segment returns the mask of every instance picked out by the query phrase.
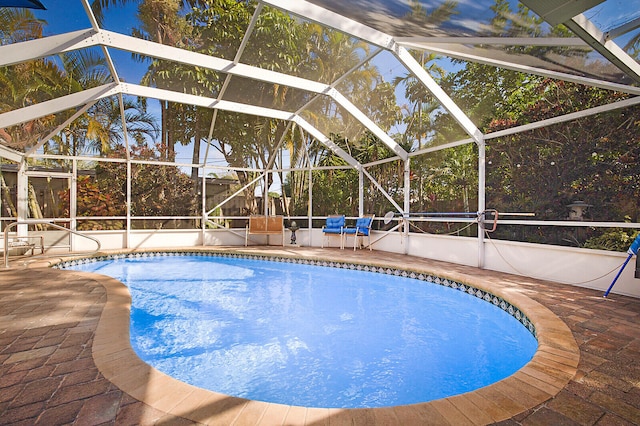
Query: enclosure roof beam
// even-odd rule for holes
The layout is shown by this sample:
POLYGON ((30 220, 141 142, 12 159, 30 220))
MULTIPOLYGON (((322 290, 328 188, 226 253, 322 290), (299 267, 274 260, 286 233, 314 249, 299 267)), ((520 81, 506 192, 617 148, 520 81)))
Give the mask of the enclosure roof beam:
POLYGON ((93 37, 99 40, 99 44, 105 44, 112 47, 151 56, 159 59, 163 59, 206 68, 219 72, 274 84, 282 85, 306 91, 329 96, 349 112, 395 153, 404 159, 408 158, 405 150, 351 102, 336 89, 329 85, 306 79, 252 66, 214 57, 132 37, 106 31, 102 31, 93 37))
POLYGON ((98 101, 96 100, 86 104, 81 108, 80 108, 70 117, 48 134, 40 139, 37 144, 33 146, 30 150, 25 152, 25 158, 30 156, 41 148, 48 140, 56 135, 88 110, 92 106, 98 101))
MULTIPOLYGON (((484 139, 489 140, 520 133, 552 125, 579 119, 597 114, 604 113, 618 109, 634 106, 640 104, 640 96, 636 96, 631 98, 567 114, 539 121, 494 132, 484 134, 484 139)), ((414 151, 409 154, 412 157, 472 143, 472 139, 468 138, 414 151)), ((369 164, 364 165, 369 167, 369 164)))
MULTIPOLYGON (((5 113, 0 115, 0 128, 8 127, 89 103, 108 96, 118 95, 120 93, 186 104, 208 108, 212 108, 263 117, 295 122, 338 155, 354 168, 360 169, 362 165, 353 158, 317 129, 300 117, 291 112, 267 108, 187 94, 161 89, 125 83, 106 85, 65 96, 5 113)), ((21 154, 18 158, 14 154, 11 159, 23 159, 21 154)))
POLYGON ((389 35, 341 15, 306 1, 300 0, 260 0, 260 2, 282 10, 285 10, 293 14, 335 29, 366 41, 373 44, 387 49, 391 49, 394 43, 393 38, 389 35))
POLYGON ((448 57, 497 67, 525 73, 535 75, 597 87, 631 94, 640 94, 640 87, 638 87, 591 78, 555 71, 508 61, 499 60, 457 51, 450 48, 449 47, 430 43, 401 43, 407 48, 411 48, 435 53, 439 53, 448 57))
POLYGON ((398 156, 404 160, 408 160, 408 153, 385 132, 381 129, 336 89, 332 89, 329 93, 330 97, 343 107, 367 128, 398 156))
POLYGON ((480 143, 482 139, 481 132, 455 103, 442 89, 428 73, 410 54, 405 48, 400 45, 389 35, 321 7, 302 0, 261 0, 261 2, 269 4, 277 8, 286 10, 291 13, 319 23, 325 26, 344 32, 374 45, 382 47, 392 52, 399 60, 436 98, 440 103, 454 118, 458 123, 476 142, 480 143))
POLYGON ((239 76, 254 80, 280 84, 299 89, 319 93, 327 92, 330 87, 325 84, 306 79, 285 74, 216 57, 154 42, 113 32, 102 30, 85 41, 92 45, 103 45, 160 59, 205 68, 226 74, 239 76))
MULTIPOLYGON (((85 10, 85 12, 94 30, 99 31, 100 29, 99 25, 91 7, 88 0, 80 0, 85 10)), ((101 46, 102 51, 106 59, 107 64, 109 68, 114 81, 118 81, 120 80, 114 63, 107 48, 105 46, 101 46)), ((124 123, 124 116, 121 117, 124 123)), ((126 138, 126 131, 125 136, 126 138)))
MULTIPOLYGON (((73 37, 61 37, 55 36, 53 41, 49 37, 28 42, 20 48, 13 48, 6 54, 8 63, 14 63, 35 57, 41 57, 96 45, 111 47, 167 60, 205 68, 227 74, 264 82, 282 85, 331 97, 335 101, 348 111, 395 153, 404 159, 408 158, 407 152, 385 132, 337 90, 329 85, 310 80, 202 54, 104 30, 97 32, 92 30, 75 32, 73 37)), ((0 65, 6 59, 1 55, 0 65)), ((4 45, 0 51, 4 55, 4 45)), ((19 46, 23 43, 8 46, 19 46)))
POLYGON ((640 104, 640 96, 635 96, 635 97, 579 111, 519 126, 485 134, 485 140, 493 139, 505 136, 524 132, 561 123, 579 119, 594 115, 611 111, 617 109, 630 107, 640 104))
POLYGON ((478 36, 454 37, 416 36, 414 37, 395 37, 394 40, 401 45, 410 44, 419 44, 423 43, 430 44, 453 44, 476 45, 520 46, 537 46, 560 47, 588 47, 585 41, 577 37, 484 37, 478 36))
POLYGON ((637 82, 640 82, 640 64, 637 62, 614 42, 613 40, 607 39, 605 34, 601 31, 588 19, 582 14, 580 14, 565 22, 564 25, 585 41, 613 64, 637 82))
POLYGON ((61 97, 7 112, 0 115, 0 128, 4 128, 22 123, 31 121, 44 116, 57 113, 92 102, 101 98, 118 94, 118 84, 112 83, 85 90, 61 97))
MULTIPOLYGON (((472 139, 468 138, 463 139, 425 148, 411 152, 409 156, 413 157, 433 152, 435 152, 460 146, 476 142, 472 139)), ((486 133, 484 137, 486 140, 486 133)))
POLYGON ((22 161, 23 157, 23 156, 20 152, 4 146, 4 145, 0 144, 0 158, 4 158, 18 163, 22 161))
POLYGON ((256 80, 280 84, 317 93, 326 93, 332 88, 328 85, 309 80, 239 63, 211 56, 137 38, 109 31, 80 30, 75 32, 0 46, 0 66, 6 66, 80 49, 96 46, 105 46, 166 60, 204 68, 223 73, 240 76, 256 80))
POLYGON ((215 99, 160 89, 125 83, 109 84, 86 90, 19 109, 0 114, 0 129, 29 121, 48 115, 53 114, 86 104, 105 97, 117 95, 120 93, 169 101, 248 114, 284 120, 292 120, 294 113, 227 101, 219 101, 215 99))
POLYGON ((294 122, 301 127, 321 143, 328 147, 334 153, 346 161, 349 165, 358 170, 362 170, 362 165, 355 159, 321 132, 301 117, 297 115, 293 118, 294 122))
POLYGON ((85 10, 86 15, 90 22, 93 28, 93 29, 98 30, 100 29, 98 22, 88 1, 89 0, 81 0, 81 2, 85 10))
POLYGON ((49 36, 32 40, 0 46, 0 66, 6 66, 20 63, 83 48, 89 47, 98 44, 91 38, 97 33, 93 29, 70 32, 63 34, 49 36))
POLYGON ((201 96, 182 93, 169 90, 150 87, 121 82, 120 86, 122 93, 131 95, 187 104, 207 108, 211 108, 251 115, 283 120, 291 120, 294 115, 292 112, 278 110, 240 103, 215 99, 201 96))
MULTIPOLYGON (((254 11, 249 25, 244 34, 243 38, 234 58, 234 66, 238 63, 254 30, 262 10, 262 6, 260 3, 254 11)), ((217 121, 217 116, 218 110, 214 110, 210 122, 208 135, 206 141, 206 147, 203 162, 203 164, 206 164, 208 160, 210 147, 212 146, 211 142, 217 121)), ((221 100, 226 92, 231 81, 232 76, 231 74, 227 74, 221 87, 218 93, 217 99, 221 100)))
POLYGON ((321 143, 325 145, 337 155, 344 159, 347 163, 358 170, 361 168, 361 164, 342 149, 316 128, 296 114, 291 112, 255 106, 194 95, 180 93, 167 90, 123 83, 119 86, 121 86, 123 92, 132 95, 164 100, 168 101, 188 104, 202 107, 211 108, 276 119, 287 121, 293 121, 304 129, 321 143))
POLYGON ((606 40, 612 40, 625 34, 636 29, 636 28, 640 27, 640 17, 639 17, 617 27, 611 29, 607 31, 604 35, 606 40))
POLYGON ((435 96, 440 103, 452 116, 471 138, 477 143, 481 143, 482 139, 482 133, 471 120, 444 91, 424 68, 423 66, 416 61, 407 49, 397 44, 393 50, 400 63, 404 64, 417 79, 421 81, 426 88, 435 96))

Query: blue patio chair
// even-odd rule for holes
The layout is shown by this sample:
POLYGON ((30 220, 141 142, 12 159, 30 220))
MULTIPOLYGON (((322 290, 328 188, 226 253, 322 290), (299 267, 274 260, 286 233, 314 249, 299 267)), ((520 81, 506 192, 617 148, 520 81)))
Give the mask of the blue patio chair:
POLYGON ((357 249, 359 237, 361 240, 365 237, 369 238, 368 239, 368 244, 369 250, 372 250, 370 236, 374 215, 369 215, 362 217, 358 218, 356 221, 355 227, 347 227, 343 230, 345 242, 348 235, 354 235, 354 251, 357 249))
POLYGON ((343 237, 343 230, 345 226, 345 215, 335 215, 327 217, 325 224, 322 228, 323 236, 321 244, 322 249, 324 246, 324 239, 329 237, 333 235, 340 237, 340 248, 343 249, 344 248, 343 237))

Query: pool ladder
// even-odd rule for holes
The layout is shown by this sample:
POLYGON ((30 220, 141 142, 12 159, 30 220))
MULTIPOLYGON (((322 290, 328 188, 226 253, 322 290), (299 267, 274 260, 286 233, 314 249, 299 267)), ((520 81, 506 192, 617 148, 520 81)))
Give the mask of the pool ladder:
MULTIPOLYGON (((65 231, 70 234, 77 235, 92 240, 97 244, 97 248, 92 251, 76 253, 69 253, 68 256, 89 255, 97 253, 101 248, 101 244, 98 239, 64 227, 56 224, 52 221, 48 220, 27 220, 13 222, 6 226, 4 233, 4 247, 3 251, 4 261, 4 267, 9 269, 9 250, 13 248, 22 248, 31 249, 33 254, 32 258, 39 258, 58 257, 58 255, 44 255, 45 250, 44 245, 43 238, 41 237, 40 249, 42 254, 39 256, 35 256, 35 250, 37 245, 33 244, 19 245, 12 245, 9 241, 9 230, 20 225, 24 225, 41 224, 61 230, 65 231)), ((16 238, 26 238, 20 236, 16 238)))

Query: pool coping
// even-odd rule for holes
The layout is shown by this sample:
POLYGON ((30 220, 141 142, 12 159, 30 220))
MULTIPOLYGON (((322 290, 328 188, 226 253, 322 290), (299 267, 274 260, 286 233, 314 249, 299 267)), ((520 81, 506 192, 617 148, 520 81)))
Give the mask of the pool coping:
MULTIPOLYGON (((177 380, 159 371, 142 361, 134 352, 129 342, 129 316, 131 300, 128 290, 120 281, 100 275, 74 271, 73 274, 87 274, 101 283, 107 291, 107 300, 96 330, 92 351, 95 364, 105 377, 124 392, 158 410, 204 424, 307 424, 339 416, 340 420, 375 424, 396 423, 413 424, 425 419, 441 424, 487 424, 509 419, 550 399, 559 393, 576 374, 580 355, 578 346, 568 326, 546 307, 528 297, 525 291, 514 285, 521 277, 507 276, 496 278, 495 272, 491 272, 491 279, 471 275, 454 265, 445 267, 421 265, 419 257, 410 267, 401 269, 422 273, 467 284, 502 298, 520 309, 535 326, 539 346, 531 361, 511 376, 477 390, 429 402, 393 407, 352 409, 310 408, 248 400, 229 396, 199 388, 177 380)), ((215 254, 230 253, 297 258, 295 251, 281 250, 239 249, 235 248, 219 248, 118 251, 106 253, 110 255, 165 251, 185 253, 198 252, 215 254)), ((352 261, 358 264, 379 267, 399 267, 391 260, 358 258, 352 261)), ((299 257, 335 263, 335 256, 326 254, 299 257)))

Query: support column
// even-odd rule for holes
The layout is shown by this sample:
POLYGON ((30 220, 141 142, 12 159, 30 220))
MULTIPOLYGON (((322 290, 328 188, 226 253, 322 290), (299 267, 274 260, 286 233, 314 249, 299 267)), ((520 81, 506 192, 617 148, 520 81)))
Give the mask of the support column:
POLYGON ((404 180, 404 203, 403 208, 404 212, 403 219, 403 232, 405 241, 404 248, 404 254, 408 254, 409 250, 409 224, 410 202, 410 158, 407 158, 404 162, 404 170, 403 174, 404 180))
POLYGON ((202 246, 206 246, 206 232, 208 224, 207 223, 208 218, 206 202, 206 169, 203 168, 202 171, 203 177, 202 175, 201 192, 201 230, 202 246))
POLYGON ((267 216, 269 215, 269 189, 268 187, 269 179, 268 177, 269 171, 265 170, 264 173, 263 196, 263 207, 264 215, 267 216))
MULTIPOLYGON (((310 164, 310 158, 309 160, 309 167, 308 176, 309 184, 308 182, 309 187, 308 194, 308 224, 309 242, 309 246, 313 248, 312 234, 313 236, 313 171, 310 164)), ((307 158, 309 158, 308 155, 307 153, 307 158)))
MULTIPOLYGON (((23 160, 18 163, 18 169, 16 177, 16 191, 17 189, 16 198, 17 221, 23 221, 27 220, 29 215, 28 194, 28 186, 27 165, 25 160, 23 160)), ((28 225, 25 224, 17 226, 17 236, 26 236, 28 233, 28 225)))
POLYGON ((131 181, 132 177, 131 162, 127 160, 126 192, 126 219, 125 242, 125 248, 131 248, 131 243, 130 239, 131 237, 131 191, 132 185, 131 181))
POLYGON ((364 175, 362 167, 358 170, 359 174, 359 182, 358 186, 359 190, 358 196, 359 196, 358 200, 359 206, 359 215, 360 217, 364 216, 364 175))
POLYGON ((485 218, 483 213, 486 209, 486 146, 484 136, 478 143, 478 259, 477 263, 479 268, 484 269, 485 265, 485 247, 484 243, 485 227, 485 218))
MULTIPOLYGON (((68 181, 70 198, 69 196, 69 208, 70 230, 75 231, 77 230, 77 180, 78 173, 77 166, 77 160, 73 158, 72 165, 72 175, 68 181)), ((70 249, 72 252, 75 251, 75 238, 74 234, 69 234, 70 242, 70 249)))

